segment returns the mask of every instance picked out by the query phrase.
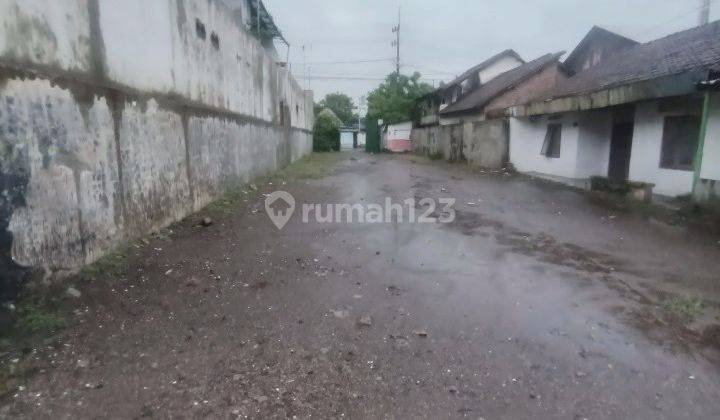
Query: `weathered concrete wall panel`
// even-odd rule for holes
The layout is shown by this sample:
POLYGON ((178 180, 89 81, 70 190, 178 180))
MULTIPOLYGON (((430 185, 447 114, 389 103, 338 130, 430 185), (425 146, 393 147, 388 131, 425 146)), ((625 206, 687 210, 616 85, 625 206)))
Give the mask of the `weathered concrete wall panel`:
POLYGON ((129 237, 135 237, 149 231, 155 230, 181 219, 190 212, 191 207, 183 124, 181 115, 161 108, 154 99, 144 103, 134 101, 124 102, 119 129, 119 138, 121 162, 123 199, 126 218, 126 230, 129 237))
POLYGON ((508 148, 508 133, 504 119, 495 119, 479 122, 471 122, 460 124, 444 125, 421 128, 413 128, 411 135, 411 140, 413 152, 426 155, 441 154, 444 159, 453 162, 467 161, 471 165, 490 168, 500 168, 507 162, 508 148))
POLYGON ((220 1, 160 0, 150 2, 142 0, 9 0, 0 2, 0 280, 17 277, 23 268, 75 269, 94 261, 117 244, 169 225, 210 202, 233 186, 292 162, 312 151, 313 102, 311 92, 304 91, 285 68, 236 22, 227 7, 220 1))
POLYGON ((108 78, 114 82, 142 91, 176 95, 193 102, 270 122, 279 122, 281 107, 285 106, 287 115, 293 127, 310 129, 312 106, 305 100, 306 94, 286 70, 278 66, 254 37, 238 26, 233 16, 223 3, 218 1, 164 0, 149 2, 145 0, 99 0, 100 30, 103 38, 105 63, 108 78))
POLYGON ((115 203, 115 187, 117 180, 112 116, 105 99, 98 97, 87 98, 85 103, 78 103, 69 90, 51 86, 48 81, 12 79, 0 90, 0 148, 2 152, 2 177, 12 177, 18 174, 27 174, 22 203, 16 203, 8 227, 14 238, 12 252, 14 260, 24 266, 52 266, 58 268, 78 266, 97 257, 101 249, 107 248, 116 242, 118 234, 117 225, 121 222, 115 203))
POLYGON ((464 136, 466 140, 463 143, 464 148, 463 153, 469 164, 482 167, 491 168, 502 168, 508 159, 508 132, 506 123, 504 119, 494 119, 476 123, 466 123, 465 133, 470 134, 464 136))
POLYGON ((88 0, 28 0, 16 1, 5 0, 0 2, 0 58, 5 62, 16 64, 30 63, 43 66, 52 66, 61 70, 87 72, 91 67, 91 57, 89 7, 88 0))

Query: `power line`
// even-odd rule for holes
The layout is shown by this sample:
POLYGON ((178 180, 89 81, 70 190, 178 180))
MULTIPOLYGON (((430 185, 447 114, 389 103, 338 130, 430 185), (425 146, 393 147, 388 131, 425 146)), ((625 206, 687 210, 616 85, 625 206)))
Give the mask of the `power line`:
MULTIPOLYGON (((707 6, 703 3, 701 6, 693 8, 693 9, 671 18, 666 21, 660 23, 646 29, 641 32, 636 33, 631 36, 637 37, 654 31, 659 28, 664 26, 677 20, 685 17, 693 13, 696 13, 707 6)), ((718 0, 709 0, 709 3, 714 3, 718 0)))
MULTIPOLYGON (((373 76, 345 76, 323 75, 314 75, 309 77, 309 79, 314 80, 354 80, 377 81, 385 81, 387 77, 373 76)), ((442 79, 427 78, 423 77, 422 80, 434 81, 438 81, 442 79)))
POLYGON ((393 62, 396 60, 393 58, 381 58, 377 59, 354 60, 340 61, 326 61, 310 62, 302 63, 305 65, 324 65, 347 64, 369 63, 384 62, 393 62))

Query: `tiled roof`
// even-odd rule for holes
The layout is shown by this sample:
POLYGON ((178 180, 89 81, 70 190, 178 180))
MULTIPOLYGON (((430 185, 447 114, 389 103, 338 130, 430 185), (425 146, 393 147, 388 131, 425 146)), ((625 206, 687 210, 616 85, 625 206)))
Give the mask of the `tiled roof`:
POLYGON ((720 20, 709 24, 673 34, 647 43, 637 45, 612 56, 595 66, 558 83, 550 96, 554 98, 570 96, 597 91, 618 86, 682 73, 693 70, 717 67, 720 62, 720 20))

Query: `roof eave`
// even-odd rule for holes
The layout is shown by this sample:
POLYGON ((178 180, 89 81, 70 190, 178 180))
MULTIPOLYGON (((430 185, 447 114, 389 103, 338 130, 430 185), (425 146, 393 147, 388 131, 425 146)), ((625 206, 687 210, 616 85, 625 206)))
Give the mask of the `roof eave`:
POLYGON ((511 107, 509 114, 514 117, 524 117, 604 108, 612 106, 625 104, 666 97, 686 95, 697 92, 697 84, 707 76, 707 69, 696 69, 682 73, 605 88, 589 92, 548 99, 544 101, 533 102, 522 105, 511 107))

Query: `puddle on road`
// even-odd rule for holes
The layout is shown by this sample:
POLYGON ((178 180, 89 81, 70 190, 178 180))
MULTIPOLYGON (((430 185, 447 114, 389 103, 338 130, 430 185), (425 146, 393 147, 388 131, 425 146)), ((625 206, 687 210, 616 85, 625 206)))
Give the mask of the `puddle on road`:
POLYGON ((716 366, 720 366, 720 324, 711 324, 692 329, 678 320, 674 320, 660 309, 658 301, 653 299, 667 294, 655 289, 650 285, 645 284, 646 291, 641 291, 617 275, 621 273, 642 277, 642 273, 637 273, 628 267, 627 263, 615 259, 606 254, 588 250, 575 244, 558 242, 554 237, 545 233, 532 234, 511 228, 500 222, 489 218, 478 212, 456 210, 456 221, 442 226, 468 236, 488 237, 488 227, 497 243, 505 249, 496 256, 501 259, 506 252, 535 258, 539 261, 589 274, 591 281, 600 283, 617 293, 625 304, 614 306, 608 311, 614 316, 641 332, 654 343, 674 353, 700 354, 716 366))

